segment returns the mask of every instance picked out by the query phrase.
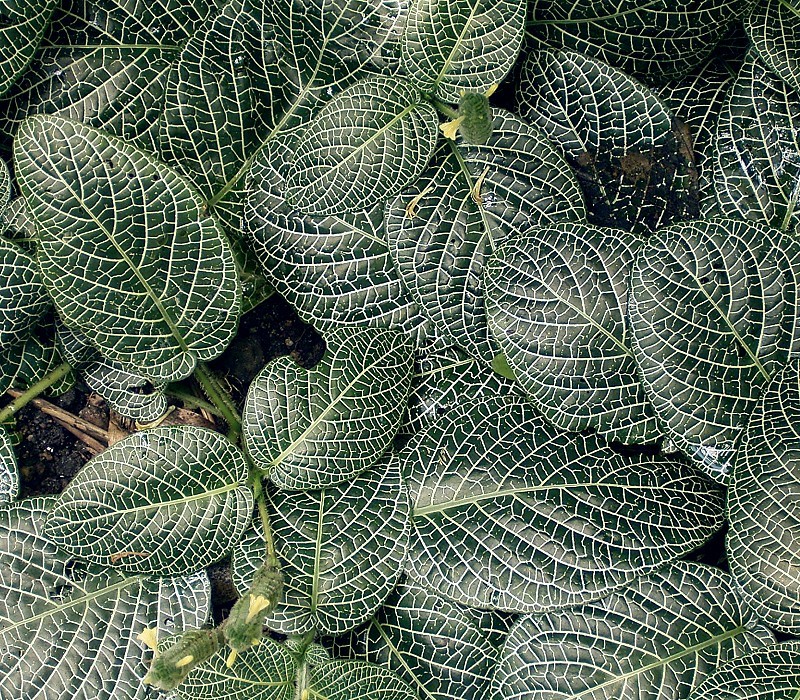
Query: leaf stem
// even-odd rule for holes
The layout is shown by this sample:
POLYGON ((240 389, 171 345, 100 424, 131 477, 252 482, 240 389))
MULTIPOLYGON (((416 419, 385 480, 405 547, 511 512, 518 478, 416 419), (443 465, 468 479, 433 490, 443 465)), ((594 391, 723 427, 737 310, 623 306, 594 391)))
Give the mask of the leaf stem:
POLYGON ((433 105, 441 114, 449 119, 456 119, 460 116, 458 111, 449 105, 434 97, 430 97, 431 101, 433 105))
POLYGON ((250 483, 258 509, 264 533, 267 555, 277 557, 269 517, 267 510, 262 483, 262 475, 260 471, 252 462, 251 458, 246 454, 247 459, 250 465, 250 483))
POLYGON ((182 388, 175 384, 171 384, 164 391, 165 395, 178 399, 183 402, 186 407, 191 408, 201 408, 216 416, 224 418, 220 410, 213 404, 206 400, 195 395, 190 391, 182 388))
POLYGON ((194 375, 211 401, 217 408, 228 425, 227 438, 236 444, 240 436, 242 427, 241 420, 231 398, 218 379, 204 362, 198 362, 195 370, 194 375))
POLYGON ((16 398, 11 401, 0 413, 0 423, 6 422, 25 406, 65 376, 71 371, 71 367, 69 363, 62 363, 39 381, 34 384, 16 398))

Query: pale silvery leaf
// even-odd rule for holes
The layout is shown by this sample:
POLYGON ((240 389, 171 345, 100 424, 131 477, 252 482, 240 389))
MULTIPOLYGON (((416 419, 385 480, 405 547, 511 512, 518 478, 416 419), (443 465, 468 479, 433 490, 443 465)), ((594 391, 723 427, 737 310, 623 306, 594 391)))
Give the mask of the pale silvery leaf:
MULTIPOLYGON (((373 614, 392 590, 401 574, 408 543, 409 525, 408 491, 402 480, 397 456, 387 456, 379 464, 345 484, 302 493, 275 491, 268 493, 268 504, 275 545, 286 581, 282 600, 266 619, 268 628, 289 635, 301 635, 312 629, 324 634, 338 635, 354 629, 373 614)), ((253 575, 266 557, 263 530, 255 529, 233 550, 233 579, 242 594, 249 590, 253 575)))
POLYGON ((35 225, 23 197, 15 197, 2 211, 0 222, 3 237, 19 244, 27 253, 34 250, 33 246, 37 237, 35 225))
POLYGON ((673 123, 673 116, 665 104, 649 89, 623 72, 595 59, 569 51, 541 50, 530 54, 523 67, 518 99, 521 114, 563 150, 583 189, 591 223, 643 233, 654 231, 672 221, 696 217, 696 172, 691 155, 690 140, 683 127, 673 123))
POLYGON ((657 440, 662 434, 637 375, 627 319, 627 300, 633 260, 643 241, 636 236, 617 229, 602 229, 581 224, 565 224, 535 229, 510 239, 488 262, 485 277, 489 325, 498 346, 513 371, 516 380, 544 416, 561 430, 574 431, 594 428, 610 440, 625 442, 645 442, 657 440))
POLYGON ((727 504, 730 526, 726 550, 731 571, 746 603, 770 626, 793 634, 800 631, 800 559, 792 534, 796 527, 795 508, 800 496, 797 480, 800 455, 800 363, 795 360, 773 378, 752 413, 734 464, 727 504))
POLYGON ((713 185, 721 215, 767 224, 783 230, 796 231, 800 229, 800 209, 797 205, 800 194, 800 146, 796 137, 800 130, 800 94, 770 72, 752 54, 746 61, 734 82, 720 113, 717 127, 715 160, 713 166, 713 185))
POLYGON ((28 69, 0 105, 0 129, 12 136, 24 118, 35 113, 59 114, 121 137, 153 153, 158 149, 158 132, 169 66, 180 50, 181 45, 214 6, 213 0, 65 0, 56 12, 52 24, 28 69))
POLYGON ((491 680, 498 657, 497 651, 470 612, 418 586, 411 583, 398 587, 370 623, 366 634, 364 653, 366 659, 391 669, 418 691, 419 697, 425 700, 483 700, 489 697, 491 680))
POLYGON ((800 694, 800 641, 790 641, 760 649, 736 659, 721 668, 703 684, 690 696, 690 700, 792 700, 800 694))
POLYGON ((413 579, 461 604, 517 612, 539 612, 595 600, 697 547, 722 525, 722 495, 688 465, 662 458, 623 457, 592 434, 561 433, 547 424, 523 398, 499 397, 472 403, 456 409, 414 438, 405 451, 404 469, 412 498, 412 534, 407 568, 413 579))
POLYGON ((0 430, 0 504, 12 501, 16 499, 19 493, 19 475, 16 457, 11 438, 5 430, 0 430))
POLYGON ((283 195, 285 183, 276 165, 286 160, 285 151, 295 142, 288 138, 275 138, 259 155, 252 165, 245 217, 258 259, 274 288, 295 307, 301 317, 323 333, 342 326, 368 326, 408 331, 418 345, 427 345, 431 324, 407 290, 391 258, 384 230, 384 203, 377 204, 368 210, 324 217, 301 215, 291 209, 283 195))
POLYGON ((409 685, 390 670, 359 661, 332 661, 324 665, 311 668, 307 686, 309 698, 323 698, 329 700, 419 700, 409 685))
POLYGON ((412 357, 410 342, 402 335, 392 331, 344 328, 326 335, 327 352, 313 369, 303 369, 288 357, 279 358, 268 365, 252 382, 246 400, 243 417, 243 428, 247 450, 255 462, 282 489, 312 489, 325 487, 353 477, 373 465, 390 444, 401 421, 410 384, 412 357))
POLYGON ((148 388, 149 380, 125 368, 122 364, 99 359, 82 370, 82 376, 87 385, 105 400, 112 409, 124 416, 143 423, 151 423, 164 415, 168 407, 164 389, 166 385, 162 382, 155 382, 148 388))
POLYGON ((204 567, 224 557, 238 540, 251 520, 253 497, 247 482, 247 465, 241 451, 221 434, 204 428, 177 426, 152 429, 132 434, 90 460, 59 497, 48 518, 46 533, 51 540, 73 555, 104 566, 113 566, 125 571, 166 575, 184 573, 204 567))
POLYGON ((45 516, 53 500, 38 498, 0 508, 0 692, 4 697, 49 700, 143 700, 149 695, 141 681, 147 671, 150 653, 135 637, 146 627, 158 626, 161 632, 171 633, 205 624, 210 611, 210 585, 205 573, 174 579, 156 579, 91 570, 83 576, 73 558, 59 550, 43 533, 45 516))
POLYGON ((766 384, 800 348, 798 285, 800 281, 800 243, 788 235, 761 225, 731 220, 716 220, 680 224, 661 230, 642 247, 633 269, 629 307, 634 352, 646 392, 669 437, 698 465, 719 481, 726 480, 737 441, 766 384))
POLYGON ((586 215, 579 187, 562 156, 538 131, 508 112, 497 110, 490 139, 485 146, 473 146, 448 140, 440 148, 431 164, 414 184, 389 204, 386 221, 390 247, 403 281, 440 332, 472 356, 489 364, 496 353, 487 325, 482 278, 486 259, 507 237, 533 226, 568 221, 585 221, 586 215))
MULTIPOLYGON (((0 355, 0 389, 4 392, 11 387, 23 391, 43 378, 51 371, 57 368, 64 360, 61 356, 47 326, 40 326, 27 338, 8 347, 0 355)), ((75 379, 71 371, 64 379, 55 383, 50 389, 50 394, 59 395, 70 389, 75 379)))
POLYGON ((511 630, 494 682, 496 700, 519 700, 536 696, 617 700, 677 700, 686 698, 719 667, 734 658, 774 641, 770 632, 747 614, 736 597, 730 575, 713 568, 689 562, 676 562, 669 567, 633 582, 630 586, 592 604, 538 616, 526 616, 511 630))
POLYGON ((0 94, 4 94, 25 70, 44 34, 58 0, 5 0, 0 10, 0 94))
POLYGON ((745 29, 755 50, 763 62, 795 91, 800 91, 800 7, 796 0, 758 0, 745 18, 745 29))
POLYGON ((704 60, 750 4, 750 0, 568 0, 557 2, 549 0, 532 0, 527 29, 537 41, 548 46, 560 46, 591 55, 627 71, 654 79, 668 79, 685 75, 704 60))
POLYGON ((24 252, 16 245, 0 238, 0 348, 6 350, 13 344, 21 342, 30 332, 49 307, 50 303, 39 269, 34 259, 24 252))
POLYGON ((223 351, 237 329, 241 292, 232 251, 217 221, 208 214, 198 193, 178 173, 125 142, 83 125, 54 116, 34 116, 25 121, 15 140, 16 168, 22 190, 39 230, 38 257, 45 283, 63 320, 83 333, 108 359, 124 362, 151 379, 176 380, 190 375, 198 361, 213 359, 223 351))
POLYGON ((182 700, 259 700, 291 700, 295 695, 296 659, 286 646, 266 637, 258 646, 240 652, 234 666, 230 669, 226 662, 229 651, 224 648, 206 663, 194 669, 178 687, 177 696, 182 700))
POLYGON ((245 178, 252 161, 274 136, 296 128, 332 96, 352 83, 394 30, 401 13, 399 0, 305 0, 300 11, 293 0, 230 0, 186 46, 172 70, 166 100, 162 146, 165 156, 175 161, 198 188, 210 206, 232 230, 239 230, 245 178))
POLYGON ((413 0, 402 42, 402 67, 408 74, 411 81, 424 93, 434 95, 448 102, 457 103, 463 91, 484 92, 501 82, 512 68, 522 44, 526 6, 525 0, 413 0))
POLYGON ((285 167, 286 201, 299 212, 322 216, 368 209, 398 192, 419 176, 433 154, 437 137, 438 119, 434 107, 424 99, 420 92, 405 82, 389 76, 373 76, 361 80, 338 95, 321 109, 299 135, 293 158, 285 167))

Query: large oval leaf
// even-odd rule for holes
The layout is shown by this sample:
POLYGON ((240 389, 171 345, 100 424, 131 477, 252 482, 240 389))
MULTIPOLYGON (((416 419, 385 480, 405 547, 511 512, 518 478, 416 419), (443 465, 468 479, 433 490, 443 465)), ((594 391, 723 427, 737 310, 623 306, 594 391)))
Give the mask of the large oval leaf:
POLYGON ((58 0, 5 0, 0 13, 0 94, 5 93, 27 66, 44 34, 58 0))
POLYGON ((773 641, 771 633, 743 611, 735 595, 730 576, 716 569, 689 562, 677 562, 668 568, 638 580, 628 587, 590 605, 524 618, 511 630, 495 680, 495 698, 508 700, 550 695, 573 698, 587 697, 612 700, 622 697, 658 700, 674 700, 686 698, 718 667, 734 658, 773 641))
POLYGON ((446 102, 457 103, 463 91, 484 92, 503 80, 512 67, 522 44, 526 6, 525 0, 413 0, 402 43, 402 67, 408 74, 411 81, 425 93, 434 94, 446 102))
POLYGON ((785 230, 800 231, 800 209, 797 205, 800 194, 800 147, 795 136, 800 130, 800 95, 771 73, 751 55, 746 61, 731 88, 718 120, 712 182, 721 215, 763 223, 785 230))
POLYGON ((491 680, 498 657, 497 650, 469 612, 416 585, 408 584, 399 587, 369 624, 365 641, 365 655, 368 660, 391 669, 418 691, 419 697, 428 700, 483 700, 489 697, 491 680))
POLYGON ((227 649, 221 650, 206 663, 192 670, 184 681, 177 688, 177 696, 183 700, 260 700, 289 700, 294 697, 295 686, 296 660, 287 647, 269 638, 264 638, 259 645, 240 652, 233 668, 228 667, 226 660, 229 653, 227 649))
POLYGON ((598 225, 619 227, 629 231, 647 233, 673 221, 696 217, 696 175, 687 136, 678 124, 673 125, 673 115, 653 92, 624 73, 600 61, 573 52, 545 50, 532 53, 524 65, 518 98, 521 114, 562 148, 570 164, 576 171, 586 199, 590 222, 598 225))
POLYGON ((128 364, 152 379, 174 380, 190 375, 197 361, 219 356, 235 333, 240 309, 240 291, 233 254, 217 222, 205 212, 203 202, 193 188, 175 172, 127 143, 75 122, 53 116, 28 118, 15 138, 15 160, 20 185, 39 230, 39 259, 44 279, 63 321, 81 331, 110 359, 128 364))
POLYGON ((309 698, 325 698, 325 700, 391 700, 418 700, 411 687, 390 670, 359 661, 333 661, 322 665, 314 667, 310 670, 307 688, 309 698))
POLYGON ((205 625, 210 612, 210 584, 205 573, 173 579, 154 579, 91 570, 88 575, 82 575, 73 558, 56 547, 43 533, 46 514, 53 501, 49 499, 31 499, 0 509, 0 650, 0 695, 10 698, 45 698, 49 700, 73 700, 80 698, 99 700, 140 700, 143 696, 142 680, 148 669, 149 652, 135 637, 146 627, 157 627, 162 635, 205 625))
POLYGON ((545 417, 557 427, 573 432, 592 427, 609 438, 627 442, 645 442, 657 439, 662 434, 638 377, 627 324, 627 300, 633 259, 642 242, 636 237, 621 230, 596 228, 580 224, 564 224, 554 227, 536 228, 513 238, 497 251, 486 267, 486 301, 490 328, 516 379, 545 417))
POLYGON ((323 103, 352 83, 393 32, 401 15, 400 0, 305 0, 300 12, 294 0, 231 0, 188 43, 172 70, 167 94, 162 143, 165 156, 173 160, 197 186, 210 207, 234 231, 239 229, 245 179, 251 162, 273 137, 292 129, 308 119, 323 103))
POLYGON ((776 74, 796 91, 800 91, 800 5, 794 0, 759 0, 745 19, 745 29, 760 58, 776 74))
POLYGON ((445 596, 465 605, 521 612, 543 611, 594 600, 698 546, 722 524, 722 496, 692 469, 677 462, 622 457, 593 435, 564 434, 547 425, 522 398, 496 398, 470 404, 451 412, 410 442, 403 467, 412 493, 412 535, 408 567, 414 578, 445 596))
POLYGON ((717 479, 726 479, 739 436, 765 386, 800 345, 798 282, 800 275, 800 244, 789 236, 763 226, 728 220, 680 224, 661 231, 642 249, 634 267, 629 308, 634 351, 646 392, 668 434, 696 463, 717 479))
POLYGON ((128 436, 94 458, 83 468, 58 499, 49 516, 46 531, 51 540, 70 553, 94 563, 139 573, 177 574, 202 568, 224 557, 238 540, 249 523, 253 507, 252 493, 247 483, 247 465, 241 452, 223 436, 211 430, 187 426, 151 429, 128 436))
POLYGON ((760 649, 734 660, 719 670, 693 693, 689 700, 793 700, 800 692, 800 642, 792 641, 760 649))
POLYGON ((412 367, 411 347, 406 338, 394 331, 342 329, 326 336, 327 351, 320 363, 310 370, 302 368, 287 356, 272 362, 255 379, 249 389, 243 416, 244 435, 249 454, 280 488, 293 489, 322 488, 353 477, 373 465, 389 445, 400 423, 409 389, 412 367))
MULTIPOLYGON (((299 635, 316 628, 320 633, 336 635, 352 630, 371 616, 393 589, 401 573, 408 543, 409 502, 407 489, 402 481, 397 457, 387 457, 375 467, 347 484, 304 493, 278 491, 270 494, 268 503, 275 544, 286 581, 282 600, 265 621, 271 629, 290 635, 299 635)), ((267 555, 262 532, 256 530, 234 550, 233 569, 234 580, 243 594, 248 590, 254 574, 267 555)))
POLYGON ((528 28, 534 37, 546 46, 564 46, 599 58, 624 70, 654 79, 666 79, 685 75, 704 60, 748 6, 750 0, 694 0, 690 2, 670 0, 568 0, 556 2, 549 0, 534 0, 531 4, 528 28))
POLYGON ((414 185, 389 204, 386 223, 390 246, 403 280, 438 330, 473 356, 489 363, 495 355, 486 320, 482 275, 486 259, 508 236, 534 225, 585 220, 585 212, 579 188, 564 159, 539 132, 508 112, 499 111, 494 120, 492 135, 485 146, 469 146, 448 141, 440 148, 434 161, 414 185))
POLYGON ((786 536, 797 528, 795 506, 800 498, 797 475, 800 463, 800 364, 796 359, 773 379, 753 411, 735 463, 727 504, 730 527, 727 542, 728 562, 747 604, 770 626, 791 633, 800 632, 800 556, 792 538, 786 536))
POLYGON ((22 342, 49 307, 49 301, 38 266, 34 260, 17 246, 0 238, 0 348, 6 350, 13 344, 22 342))
POLYGON ((28 69, 0 105, 0 129, 10 135, 14 134, 22 121, 31 114, 56 114, 79 121, 125 139, 151 152, 158 151, 158 134, 169 67, 183 43, 215 5, 211 0, 64 0, 54 16, 52 24, 28 69))
POLYGON ((246 211, 247 228, 252 237, 258 259, 276 290, 296 307, 301 317, 323 333, 344 325, 353 325, 407 330, 421 346, 430 334, 430 323, 404 285, 390 255, 384 228, 384 204, 380 203, 368 210, 325 217, 296 214, 283 197, 285 183, 275 165, 287 159, 282 155, 294 142, 289 139, 274 139, 261 153, 252 165, 246 211))
POLYGON ((363 80, 344 91, 323 108, 300 134, 295 149, 294 158, 285 169, 287 202, 301 213, 327 215, 367 209, 400 191, 418 176, 428 163, 436 143, 438 120, 435 110, 416 89, 396 78, 375 76, 363 80))

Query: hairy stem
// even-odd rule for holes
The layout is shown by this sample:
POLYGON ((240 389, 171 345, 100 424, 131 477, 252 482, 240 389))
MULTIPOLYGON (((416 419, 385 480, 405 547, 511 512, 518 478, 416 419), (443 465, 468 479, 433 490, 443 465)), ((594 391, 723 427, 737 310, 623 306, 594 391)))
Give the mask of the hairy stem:
POLYGON ((460 116, 458 111, 449 105, 441 101, 436 98, 431 98, 432 103, 437 110, 441 114, 449 119, 455 119, 460 116))
POLYGON ((25 406, 68 374, 72 367, 67 363, 63 363, 50 372, 43 378, 34 384, 8 404, 0 413, 0 423, 6 422, 25 406))
POLYGON ((238 442, 242 427, 241 420, 229 395, 218 379, 204 362, 198 362, 194 374, 209 398, 229 426, 227 436, 233 443, 238 442))
POLYGON ((176 385, 169 385, 164 392, 168 396, 178 399, 183 402, 187 408, 201 408, 218 417, 224 417, 219 409, 213 404, 206 400, 195 395, 189 391, 182 388, 176 385))
POLYGON ((250 483, 258 509, 264 533, 267 555, 277 557, 268 512, 267 512, 262 483, 262 473, 253 464, 248 454, 247 457, 250 464, 250 483))

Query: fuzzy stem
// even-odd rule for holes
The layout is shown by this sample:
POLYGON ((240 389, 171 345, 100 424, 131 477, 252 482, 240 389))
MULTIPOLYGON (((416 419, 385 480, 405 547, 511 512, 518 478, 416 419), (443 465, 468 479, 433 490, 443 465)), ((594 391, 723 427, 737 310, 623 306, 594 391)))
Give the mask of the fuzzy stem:
POLYGON ((431 99, 433 105, 441 114, 449 119, 455 119, 460 116, 458 111, 447 104, 441 101, 436 98, 431 99))
POLYGON ((71 370, 69 363, 63 363, 49 373, 39 381, 34 384, 16 398, 3 409, 0 413, 0 423, 6 422, 25 406, 57 382, 68 374, 71 370))
POLYGON ((168 396, 178 399, 183 402, 186 407, 191 408, 201 408, 218 417, 224 417, 219 409, 215 405, 204 399, 194 395, 194 394, 175 385, 171 385, 163 392, 168 396))
POLYGON ((248 454, 247 457, 250 464, 250 483, 258 509, 264 533, 267 555, 277 557, 268 513, 266 507, 263 488, 261 480, 262 476, 260 471, 253 464, 248 454))
POLYGON ((194 374, 211 401, 217 408, 228 425, 227 437, 234 443, 238 442, 242 428, 241 420, 230 397, 227 392, 205 363, 198 361, 194 374))

